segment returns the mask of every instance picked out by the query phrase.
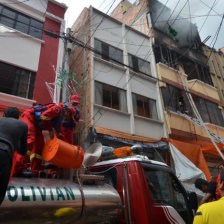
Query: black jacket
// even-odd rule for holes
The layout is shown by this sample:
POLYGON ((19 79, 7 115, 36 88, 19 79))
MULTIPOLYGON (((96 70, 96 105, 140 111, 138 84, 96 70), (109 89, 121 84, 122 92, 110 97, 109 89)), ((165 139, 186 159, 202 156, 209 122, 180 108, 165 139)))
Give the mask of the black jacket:
POLYGON ((18 151, 19 154, 24 155, 27 153, 27 143, 28 127, 26 123, 17 119, 8 117, 3 117, 1 118, 0 119, 0 142, 6 143, 9 146, 8 150, 7 150, 9 154, 11 159, 12 159, 14 151, 14 150, 18 151))

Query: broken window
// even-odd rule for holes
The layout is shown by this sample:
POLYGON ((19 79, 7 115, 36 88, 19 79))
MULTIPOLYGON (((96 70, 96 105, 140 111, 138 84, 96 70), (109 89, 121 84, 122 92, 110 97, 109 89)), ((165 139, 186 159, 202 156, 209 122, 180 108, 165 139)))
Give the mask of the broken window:
POLYGON ((133 106, 134 114, 141 116, 158 120, 158 117, 156 105, 156 100, 151 99, 137 94, 132 93, 133 106))
MULTIPOLYGON (((165 88, 162 88, 162 93, 164 105, 164 107, 176 112, 179 111, 183 113, 187 114, 192 117, 196 117, 195 116, 191 107, 188 99, 187 98, 185 90, 182 90, 178 88, 171 85, 167 84, 165 88)), ((217 104, 214 103, 205 99, 199 97, 195 95, 192 95, 192 97, 200 115, 201 115, 203 121, 222 126, 224 125, 224 120, 221 112, 217 104)))
POLYGON ((197 79, 202 81, 208 84, 213 86, 213 84, 209 70, 209 68, 203 65, 197 63, 184 56, 182 53, 182 55, 172 50, 161 44, 157 43, 154 48, 156 63, 160 62, 169 66, 175 69, 178 69, 178 65, 182 65, 185 73, 186 74, 188 75, 188 80, 197 79))
POLYGON ((33 97, 33 92, 35 80, 35 73, 4 63, 0 62, 0 81, 1 79, 0 86, 0 92, 1 92, 30 99, 34 98, 33 97))
POLYGON ((130 54, 128 56, 129 66, 136 72, 140 72, 148 75, 152 75, 151 74, 150 62, 147 61, 139 58, 130 54))
POLYGON ((127 112, 127 106, 126 95, 126 91, 115 87, 110 85, 104 84, 99 82, 95 82, 95 102, 96 104, 111 108, 125 112, 127 112))
POLYGON ((164 105, 164 107, 176 112, 178 111, 182 113, 189 114, 187 115, 193 116, 193 112, 192 111, 186 95, 185 91, 171 85, 167 84, 165 88, 162 88, 162 93, 164 105))
POLYGON ((122 50, 119 49, 111 46, 110 45, 99 40, 95 39, 94 44, 94 48, 96 49, 95 56, 119 65, 122 65, 123 63, 123 54, 122 50))

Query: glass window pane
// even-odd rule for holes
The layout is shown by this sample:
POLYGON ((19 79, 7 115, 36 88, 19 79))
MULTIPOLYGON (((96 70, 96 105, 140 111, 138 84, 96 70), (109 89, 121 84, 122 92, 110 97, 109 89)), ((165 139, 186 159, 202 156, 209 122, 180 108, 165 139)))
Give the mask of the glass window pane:
POLYGON ((122 90, 119 90, 119 107, 121 111, 126 112, 127 112, 127 104, 126 91, 122 90))
POLYGON ((103 90, 103 106, 110 107, 111 109, 111 92, 107 89, 106 89, 104 85, 103 90))
POLYGON ((34 86, 35 80, 35 73, 30 72, 10 65, 3 63, 0 62, 0 81, 1 79, 0 86, 0 92, 2 92, 8 94, 19 96, 26 98, 32 99, 34 86))
POLYGON ((123 55, 121 50, 115 48, 110 46, 109 49, 109 53, 110 61, 119 65, 122 65, 119 63, 123 63, 123 55), (110 60, 113 59, 115 60, 110 60))
POLYGON ((143 102, 140 98, 139 100, 139 96, 137 96, 137 103, 136 101, 137 105, 137 114, 140 116, 144 116, 144 107, 143 102))
POLYGON ((1 4, 0 7, 0 15, 2 12, 3 6, 1 4))
POLYGON ((119 110, 120 109, 119 104, 118 89, 113 89, 112 94, 112 108, 119 110))
POLYGON ((17 22, 18 21, 24 24, 29 25, 30 21, 30 18, 27 17, 19 14, 17 18, 17 22))
POLYGON ((102 58, 108 61, 109 61, 109 46, 105 43, 101 43, 102 49, 102 58))
POLYGON ((39 39, 43 38, 42 37, 42 31, 38 29, 31 27, 30 28, 29 33, 30 35, 39 39))
POLYGON ((157 121, 158 117, 156 105, 156 101, 151 99, 149 101, 150 114, 152 119, 156 119, 157 121))
POLYGON ((1 23, 9 27, 13 28, 14 26, 15 21, 12 19, 2 16, 1 19, 1 23))
POLYGON ((102 84, 97 82, 95 82, 95 103, 99 105, 103 105, 102 102, 102 93, 103 95, 102 88, 102 84))
POLYGON ((94 42, 94 48, 98 51, 96 52, 100 52, 98 53, 95 52, 95 56, 99 58, 102 58, 101 54, 102 52, 102 47, 101 42, 95 39, 94 42))
POLYGON ((132 57, 131 55, 128 55, 128 62, 130 67, 133 68, 133 64, 132 57))
POLYGON ((36 74, 33 72, 31 72, 31 74, 29 86, 28 98, 31 99, 33 99, 33 92, 35 84, 36 74))
POLYGON ((2 15, 6 16, 8 18, 15 19, 16 15, 17 14, 13 11, 9 9, 5 8, 4 8, 2 12, 2 15))
POLYGON ((17 95, 21 97, 27 98, 28 94, 28 86, 30 78, 30 72, 23 70, 20 73, 20 79, 18 80, 17 89, 18 89, 17 91, 17 95))
POLYGON ((186 202, 182 192, 180 184, 167 172, 159 170, 151 170, 145 169, 145 174, 148 185, 152 199, 153 203, 157 205, 165 205, 172 206, 181 215, 183 219, 187 221, 188 219, 188 211, 186 202))
POLYGON ((133 110, 135 115, 139 114, 137 112, 137 105, 136 94, 132 94, 133 110))
POLYGON ((19 22, 17 22, 15 28, 16 29, 24 33, 28 33, 29 27, 29 26, 23 23, 19 22))
POLYGON ((43 23, 33 19, 31 19, 31 23, 30 24, 31 26, 41 30, 43 29, 43 23))
POLYGON ((138 58, 138 63, 139 71, 140 71, 146 74, 150 75, 151 73, 150 63, 146 61, 139 59, 138 58))

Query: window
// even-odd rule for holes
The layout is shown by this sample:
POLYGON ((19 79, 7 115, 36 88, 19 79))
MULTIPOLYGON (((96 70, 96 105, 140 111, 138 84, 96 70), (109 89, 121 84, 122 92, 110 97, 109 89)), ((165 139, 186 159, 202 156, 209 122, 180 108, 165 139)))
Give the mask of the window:
POLYGON ((0 5, 0 23, 24 33, 28 34, 36 38, 41 39, 42 39, 42 37, 43 23, 38 21, 37 20, 23 14, 15 11, 9 8, 2 5, 0 5))
MULTIPOLYGON (((168 84, 167 83, 166 88, 162 88, 162 94, 165 108, 168 108, 173 111, 180 111, 181 113, 185 113, 189 115, 190 116, 195 117, 195 116, 187 98, 185 91, 168 84)), ((224 125, 224 120, 221 112, 217 104, 214 103, 205 99, 199 97, 195 95, 191 95, 197 108, 201 116, 203 121, 222 126, 224 125)))
POLYGON ((35 73, 25 70, 21 69, 17 67, 0 62, 0 92, 1 92, 22 97, 32 99, 33 97, 33 92, 35 80, 35 73))
POLYGON ((159 205, 172 206, 180 215, 185 221, 186 223, 190 223, 191 217, 187 203, 186 193, 183 191, 183 187, 180 184, 175 177, 168 172, 164 170, 155 169, 155 168, 151 169, 148 165, 143 164, 142 166, 143 166, 146 178, 151 196, 152 200, 155 205, 159 205))
POLYGON ((103 42, 96 39, 95 38, 94 47, 97 52, 95 54, 96 57, 101 58, 103 59, 119 65, 122 65, 123 63, 123 54, 122 50, 116 48, 111 46, 106 43, 103 42))
POLYGON ((204 65, 202 65, 184 56, 184 54, 180 54, 172 50, 161 44, 157 43, 154 48, 156 63, 162 62, 163 63, 175 69, 180 69, 177 67, 182 66, 184 70, 184 71, 188 76, 188 80, 197 79, 202 81, 208 84, 213 86, 213 84, 209 70, 209 68, 204 65))
POLYGON ((139 72, 149 75, 151 75, 151 71, 150 64, 149 62, 141 59, 135 56, 129 54, 128 57, 129 65, 135 72, 139 72))
POLYGON ((176 112, 179 111, 182 113, 188 114, 189 115, 194 116, 192 111, 188 100, 184 90, 182 90, 171 85, 167 84, 165 88, 162 88, 162 93, 164 105, 164 107, 176 112))
POLYGON ((146 97, 135 94, 132 94, 133 105, 134 113, 135 114, 141 116, 158 120, 158 117, 156 105, 156 101, 152 99, 150 99, 146 97))
POLYGON ((126 91, 109 85, 97 82, 95 82, 95 100, 96 104, 111 108, 125 112, 127 112, 127 106, 126 95, 126 91))
POLYGON ((224 120, 221 112, 219 108, 218 109, 218 105, 212 102, 196 96, 193 96, 194 101, 199 112, 204 122, 207 122, 221 126, 224 126, 224 120))

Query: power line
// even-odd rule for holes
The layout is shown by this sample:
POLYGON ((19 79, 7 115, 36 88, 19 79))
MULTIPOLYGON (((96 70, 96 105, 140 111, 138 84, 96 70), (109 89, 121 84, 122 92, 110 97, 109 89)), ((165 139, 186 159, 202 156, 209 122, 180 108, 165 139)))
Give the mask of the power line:
POLYGON ((211 8, 210 9, 207 16, 204 21, 199 31, 199 34, 205 24, 211 11, 212 11, 215 6, 215 4, 217 0, 214 0, 214 1, 211 8))
POLYGON ((188 0, 186 0, 185 4, 183 6, 176 17, 173 21, 171 25, 173 25, 177 19, 184 8, 188 2, 188 0))
POLYGON ((164 6, 160 12, 160 13, 155 20, 154 24, 156 24, 157 21, 160 16, 163 12, 166 6, 169 1, 170 0, 167 0, 165 4, 164 5, 164 6))

